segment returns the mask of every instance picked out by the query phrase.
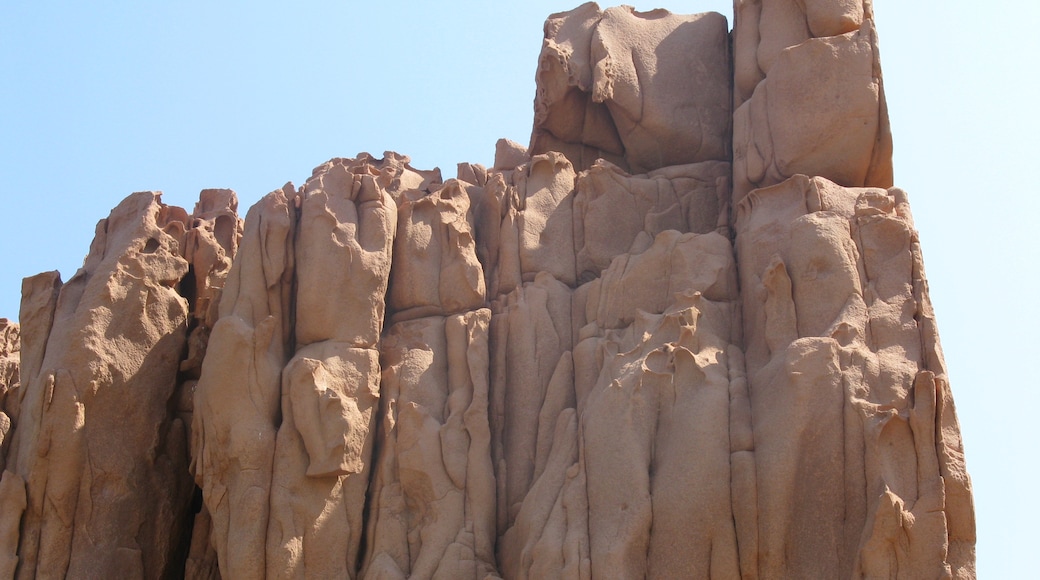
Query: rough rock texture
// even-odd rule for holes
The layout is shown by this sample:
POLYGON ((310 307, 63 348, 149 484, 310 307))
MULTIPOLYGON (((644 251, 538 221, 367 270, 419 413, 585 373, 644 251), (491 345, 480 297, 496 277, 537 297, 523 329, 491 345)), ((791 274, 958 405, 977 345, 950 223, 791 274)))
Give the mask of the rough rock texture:
POLYGON ((747 372, 755 437, 760 572, 771 577, 827 577, 870 576, 942 577, 970 569, 974 530, 968 480, 963 470, 963 447, 954 426, 956 419, 925 286, 921 256, 904 191, 896 190, 842 188, 820 177, 796 176, 778 185, 750 193, 737 208, 738 250, 744 309, 747 372))
POLYGON ((729 41, 725 17, 719 14, 676 15, 660 9, 641 13, 626 5, 602 10, 590 1, 575 10, 551 16, 545 24, 545 39, 538 66, 535 120, 530 149, 531 155, 554 151, 563 152, 578 170, 589 168, 597 158, 605 158, 626 169, 641 173, 667 166, 710 160, 729 159, 730 97, 729 41))
POLYGON ((223 578, 974 578, 974 531, 971 487, 906 193, 891 185, 890 143, 871 4, 858 0, 737 0, 732 56, 724 18, 716 14, 685 16, 588 5, 549 17, 538 73, 531 147, 499 140, 493 167, 460 163, 455 180, 413 168, 402 154, 333 159, 317 168, 299 189, 289 183, 255 203, 241 222, 231 190, 204 190, 193 214, 161 204, 156 193, 134 193, 102 221, 83 269, 65 285, 55 271, 24 279, 20 324, 0 321, 0 577, 223 578))
POLYGON ((185 345, 188 307, 175 288, 189 268, 180 251, 188 221, 185 211, 161 204, 156 193, 137 193, 125 199, 99 227, 83 268, 64 286, 53 273, 28 280, 23 290, 24 331, 34 333, 26 345, 18 417, 3 477, 1 502, 12 506, 20 495, 25 509, 0 511, 0 529, 11 530, 21 516, 17 578, 61 576, 156 577, 178 569, 177 554, 186 520, 185 507, 191 496, 184 423, 170 413, 169 404, 175 391, 178 364, 185 345))
POLYGON ((756 187, 768 187, 796 174, 819 175, 845 186, 892 187, 891 153, 892 147, 871 0, 844 0, 739 0, 735 1, 734 49, 734 72, 733 172, 735 201, 756 187))
POLYGON ((7 410, 6 403, 9 396, 13 400, 17 399, 19 384, 20 356, 21 343, 20 338, 20 328, 18 324, 7 319, 0 318, 0 472, 4 469, 7 446, 5 442, 12 426, 10 416, 7 410))
MULTIPOLYGON (((211 332, 210 344, 195 391, 192 431, 192 469, 203 495, 205 509, 212 522, 211 539, 224 577, 263 575, 274 437, 280 408, 280 377, 290 343, 288 324, 293 273, 292 242, 295 210, 281 189, 264 198, 247 213, 239 254, 225 284, 220 303, 220 315, 211 332)), ((203 558, 192 546, 196 558, 203 558)), ((288 186, 290 196, 296 193, 288 186)))

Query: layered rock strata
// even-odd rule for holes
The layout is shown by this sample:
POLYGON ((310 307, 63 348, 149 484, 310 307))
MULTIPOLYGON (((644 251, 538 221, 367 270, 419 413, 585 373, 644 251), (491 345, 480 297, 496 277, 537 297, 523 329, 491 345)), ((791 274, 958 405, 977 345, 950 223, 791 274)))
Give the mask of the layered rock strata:
POLYGON ((974 526, 971 488, 907 196, 891 184, 890 141, 871 4, 854 0, 739 0, 731 49, 724 17, 584 5, 546 21, 530 148, 501 140, 493 168, 461 163, 454 179, 413 168, 401 154, 334 159, 318 167, 299 189, 290 183, 264 197, 240 221, 233 191, 204 190, 193 213, 163 205, 155 193, 133 193, 102 222, 83 268, 66 284, 53 272, 25 279, 20 324, 0 323, 0 577, 373 578, 601 578, 974 577, 974 526))

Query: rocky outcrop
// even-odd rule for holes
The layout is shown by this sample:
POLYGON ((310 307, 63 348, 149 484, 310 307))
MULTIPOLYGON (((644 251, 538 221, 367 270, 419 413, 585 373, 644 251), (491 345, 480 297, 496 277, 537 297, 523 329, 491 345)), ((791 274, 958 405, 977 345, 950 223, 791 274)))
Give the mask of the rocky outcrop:
POLYGON ((974 532, 970 481, 906 192, 892 187, 889 134, 871 4, 857 0, 749 0, 736 2, 732 54, 724 17, 586 5, 548 18, 538 72, 531 147, 500 140, 493 168, 461 163, 454 179, 413 168, 402 154, 337 158, 317 167, 300 188, 287 184, 253 204, 242 223, 231 190, 204 190, 193 214, 163 205, 155 193, 134 193, 102 221, 83 269, 65 285, 55 271, 25 279, 20 324, 0 321, 0 577, 371 578, 974 578, 974 532))
POLYGON ((896 189, 844 188, 820 177, 797 176, 778 185, 751 193, 737 207, 738 252, 744 311, 747 372, 755 441, 760 572, 766 576, 870 577, 901 574, 911 577, 963 577, 971 572, 974 535, 969 485, 963 470, 963 447, 957 433, 948 429, 956 420, 924 281, 920 250, 904 191, 896 189))
POLYGON ((733 174, 736 201, 753 189, 773 185, 797 174, 819 175, 845 186, 892 187, 891 139, 871 0, 823 0, 800 2, 793 0, 739 0, 734 3, 734 71, 733 174))
POLYGON ((0 319, 0 473, 3 469, 7 446, 5 442, 12 426, 9 414, 5 412, 7 408, 6 403, 9 396, 13 400, 17 399, 19 386, 20 356, 21 343, 20 336, 20 325, 7 319, 0 319))
POLYGON ((0 512, 0 530, 18 530, 17 576, 124 577, 159 576, 173 572, 180 565, 176 558, 188 519, 184 509, 191 497, 185 425, 169 411, 187 331, 188 303, 176 292, 189 267, 180 250, 189 224, 186 212, 161 204, 156 193, 137 193, 125 199, 99 227, 83 268, 64 285, 54 272, 29 279, 23 287, 24 356, 17 420, 0 489, 4 505, 25 507, 0 512))
POLYGON ((552 15, 545 23, 545 39, 538 65, 534 128, 530 148, 532 154, 561 151, 579 171, 589 168, 600 157, 640 174, 662 167, 729 158, 730 96, 729 42, 725 17, 717 13, 678 15, 661 9, 641 13, 626 5, 602 10, 590 1, 569 12, 552 15))

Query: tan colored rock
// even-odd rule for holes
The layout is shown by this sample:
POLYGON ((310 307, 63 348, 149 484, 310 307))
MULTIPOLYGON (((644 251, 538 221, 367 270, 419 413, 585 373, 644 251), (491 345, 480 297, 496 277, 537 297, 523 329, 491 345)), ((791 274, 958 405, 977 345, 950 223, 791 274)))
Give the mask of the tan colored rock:
POLYGON ((7 405, 7 400, 9 396, 13 399, 17 399, 19 392, 20 345, 19 330, 19 325, 4 318, 0 318, 0 474, 4 469, 7 450, 6 442, 12 426, 11 418, 6 411, 7 405))
MULTIPOLYGON (((361 153, 354 159, 343 159, 333 160, 328 163, 343 163, 356 169, 367 167, 378 173, 380 186, 396 200, 403 192, 414 191, 422 191, 429 192, 438 187, 443 181, 440 170, 436 168, 432 170, 422 170, 411 166, 409 157, 392 151, 385 151, 383 158, 378 159, 367 153, 361 153)), ((325 166, 320 166, 314 170, 314 174, 321 172, 325 166)))
POLYGON ((774 187, 753 192, 738 205, 738 245, 757 478, 760 575, 827 577, 901 572, 909 577, 937 576, 974 577, 974 531, 969 481, 964 470, 963 453, 923 281, 920 251, 905 195, 900 189, 842 188, 824 179, 796 176, 774 187))
POLYGON ((21 343, 20 338, 20 328, 17 322, 13 322, 5 318, 0 318, 0 408, 4 408, 6 397, 12 388, 16 388, 19 382, 19 368, 21 343))
POLYGON ((301 190, 300 227, 295 247, 297 268, 295 337, 299 346, 327 340, 348 343, 357 347, 370 348, 378 342, 384 310, 384 300, 390 268, 393 235, 396 227, 396 202, 377 184, 375 171, 367 165, 355 169, 347 160, 334 160, 319 168, 301 190), (327 287, 338 288, 343 300, 330 300, 327 287))
POLYGON ((572 346, 571 289, 547 273, 541 273, 535 279, 493 303, 490 343, 492 453, 496 471, 499 531, 504 532, 515 517, 536 476, 537 466, 545 462, 553 442, 543 434, 551 434, 556 424, 556 416, 566 408, 574 406, 572 378, 565 361, 572 346))
POLYGON ((28 282, 27 308, 32 323, 22 330, 48 333, 27 338, 27 374, 7 468, 15 478, 5 485, 5 494, 25 480, 26 508, 24 517, 16 510, 0 513, 0 529, 9 530, 21 515, 18 577, 51 576, 157 577, 180 567, 173 559, 181 540, 190 493, 184 425, 169 413, 168 404, 174 392, 178 364, 185 342, 187 303, 175 290, 188 269, 180 253, 180 237, 186 226, 184 212, 161 204, 157 193, 132 194, 99 224, 96 237, 82 269, 60 290, 55 307, 50 306, 57 277, 44 277, 28 282), (53 311, 53 323, 48 329, 42 324, 53 311))
POLYGON ((796 174, 819 175, 846 186, 892 187, 892 146, 871 1, 857 0, 739 0, 734 3, 735 19, 733 35, 734 71, 733 172, 735 202, 753 189, 776 184, 796 174))
POLYGON ((521 273, 524 280, 529 282, 538 272, 548 272, 565 284, 574 285, 576 280, 574 260, 572 206, 575 175, 569 166, 569 162, 560 155, 535 156, 518 186, 521 191, 526 190, 526 195, 520 199, 523 211, 518 215, 519 259, 521 273))
MULTIPOLYGON (((491 434, 488 413, 488 328, 491 312, 483 308, 486 288, 474 234, 485 188, 451 179, 442 186, 402 192, 398 199, 398 224, 388 304, 395 322, 385 334, 381 349, 383 365, 380 455, 369 496, 368 543, 361 575, 367 578, 417 578, 496 577, 495 480, 491 456, 491 434)), ((460 163, 459 176, 486 185, 485 169, 460 163)))
POLYGON ((672 229, 658 235, 649 247, 618 256, 604 272, 601 278, 590 283, 586 307, 586 318, 604 329, 624 328, 632 324, 637 312, 650 313, 663 313, 675 300, 676 295, 695 290, 711 300, 724 300, 737 293, 737 283, 731 255, 732 251, 729 241, 718 233, 702 234, 680 234, 672 229))
POLYGON ((348 343, 322 341, 302 347, 284 369, 282 383, 282 421, 276 438, 271 498, 271 515, 267 531, 267 578, 354 578, 360 560, 359 550, 363 526, 362 518, 369 475, 379 389, 378 351, 372 349, 351 347, 348 343))
POLYGON ((590 390, 578 387, 589 507, 589 528, 593 577, 622 570, 622 576, 677 577, 737 576, 739 565, 730 494, 730 352, 737 310, 732 248, 726 239, 715 233, 699 235, 665 231, 642 253, 618 256, 602 278, 590 286, 587 310, 591 328, 581 330, 601 351, 601 361, 576 360, 577 366, 600 365, 599 377, 590 390), (625 288, 648 278, 643 266, 659 273, 655 280, 663 298, 648 292, 629 292, 625 288))
POLYGON ((737 105, 749 99, 756 86, 772 68, 782 51, 802 43, 809 39, 840 35, 858 30, 865 20, 873 20, 872 0, 736 0, 734 4, 734 33, 733 46, 735 99, 737 105))
POLYGON ((739 565, 730 496, 729 375, 726 353, 729 320, 722 318, 723 327, 719 330, 704 322, 717 322, 699 312, 695 302, 692 308, 636 321, 630 334, 607 347, 618 352, 606 362, 599 381, 587 398, 582 412, 584 463, 588 485, 590 551, 593 576, 654 577, 666 578, 689 577, 738 577, 739 565))
MULTIPOLYGON (((21 382, 38 375, 51 326, 61 283, 59 272, 48 272, 24 279, 22 285, 22 302, 19 315, 23 324, 8 325, 4 332, 4 387, 3 404, 0 413, 0 466, 6 469, 13 428, 20 422, 20 412, 26 395, 30 393, 28 406, 33 409, 39 408, 40 391, 21 387, 21 382)), ((39 438, 40 417, 34 414, 23 428, 23 440, 33 441, 39 438)), ((10 498, 3 500, 22 506, 19 510, 24 510, 25 498, 24 481, 15 475, 21 483, 20 489, 9 482, 4 489, 6 494, 16 493, 21 499, 10 498)), ((12 542, 12 554, 17 554, 18 530, 18 521, 8 521, 6 525, 12 542)))
MULTIPOLYGON (((20 388, 22 382, 29 383, 28 378, 37 376, 40 372, 46 347, 47 338, 51 328, 57 301, 62 282, 58 272, 52 271, 23 279, 19 322, 19 387, 9 394, 5 402, 5 410, 14 422, 18 422, 21 408, 29 390, 20 388)), ((38 396, 39 392, 32 395, 38 396)), ((29 437, 35 438, 36 434, 29 437)))
MULTIPOLYGON (((187 300, 191 311, 188 324, 187 355, 179 364, 181 382, 174 396, 176 415, 189 430, 188 441, 192 440, 190 429, 194 422, 194 395, 201 372, 212 330, 219 316, 218 306, 221 293, 230 270, 242 236, 242 223, 237 214, 237 195, 230 189, 209 189, 203 191, 190 219, 190 226, 183 234, 183 254, 189 265, 189 271, 179 288, 187 300)), ((193 539, 191 549, 204 549, 208 552, 189 554, 192 559, 209 558, 216 566, 216 555, 208 544, 201 544, 193 539)))
POLYGON ((626 6, 602 10, 591 1, 572 11, 553 15, 547 22, 537 78, 534 127, 530 150, 531 156, 553 151, 563 152, 578 170, 588 169, 600 157, 637 174, 666 166, 729 158, 730 95, 729 44, 725 18, 715 13, 685 16, 658 10, 643 13, 626 6), (650 81, 666 77, 667 82, 650 81))
POLYGON ((808 40, 780 52, 767 77, 757 85, 752 96, 734 112, 734 199, 738 200, 754 188, 772 185, 798 173, 822 176, 846 186, 892 186, 891 141, 877 51, 877 43, 872 21, 867 20, 859 30, 838 36, 808 40))
POLYGON ((210 327, 216 321, 219 292, 223 287, 230 270, 242 236, 242 223, 237 214, 238 202, 236 192, 226 189, 208 189, 202 191, 191 217, 191 227, 186 233, 184 256, 189 261, 195 279, 193 316, 210 327))
POLYGON ((319 167, 298 195, 290 185, 265 197, 248 215, 241 247, 242 257, 231 270, 195 397, 195 473, 213 521, 212 537, 223 577, 303 577, 354 576, 359 560, 364 499, 368 484, 378 392, 379 366, 377 352, 397 220, 396 202, 388 191, 404 192, 428 182, 428 177, 409 169, 407 158, 391 155, 377 162, 365 154, 357 159, 336 159, 319 167), (339 292, 317 291, 333 283, 339 292))
POLYGON ((184 234, 183 254, 190 267, 187 282, 194 287, 182 289, 192 309, 192 323, 188 341, 189 353, 180 370, 189 377, 198 378, 211 330, 218 317, 219 296, 230 270, 242 233, 242 224, 237 214, 238 200, 234 191, 226 189, 208 189, 200 192, 200 198, 190 219, 190 227, 184 234))
POLYGON ((574 221, 572 209, 576 175, 568 159, 558 152, 533 157, 529 163, 509 172, 494 172, 489 177, 478 219, 478 229, 485 239, 484 250, 490 296, 500 296, 534 279, 539 272, 546 272, 571 287, 576 283, 574 252, 574 221))
MULTIPOLYGON (((581 329, 581 342, 555 366, 538 410, 533 483, 528 488, 500 542, 500 560, 506 578, 532 578, 566 569, 565 578, 582 578, 599 575, 687 577, 699 569, 728 569, 735 573, 739 568, 729 489, 730 440, 729 417, 731 381, 725 362, 711 364, 708 379, 700 367, 726 358, 737 305, 732 248, 727 239, 715 233, 699 235, 665 231, 645 249, 618 256, 602 277, 573 293, 574 306, 587 314, 571 318, 590 322, 581 329), (639 266, 625 267, 628 262, 642 262, 678 285, 656 283, 666 297, 624 289, 647 275, 639 266), (690 356, 677 363, 671 357, 678 348, 690 356), (700 521, 704 527, 691 530, 690 521, 700 521), (601 303, 610 313, 600 315, 601 303)), ((524 431, 502 430, 507 439, 505 474, 515 477, 520 462, 507 460, 532 443, 518 445, 517 436, 524 431)), ((509 319, 509 345, 523 346, 513 333, 522 320, 509 319)), ((539 400, 537 389, 527 397, 539 400)))
POLYGON ((19 522, 27 505, 25 483, 21 476, 6 470, 0 473, 0 514, 4 514, 0 519, 0 575, 5 578, 14 578, 19 560, 18 553, 18 547, 20 535, 19 522))
MULTIPOLYGON (((211 541, 218 557, 222 577, 262 577, 266 572, 266 544, 275 439, 280 414, 282 369, 288 361, 292 341, 291 310, 295 262, 293 243, 296 226, 295 191, 290 184, 264 197, 247 214, 239 252, 226 281, 219 309, 219 318, 213 327, 199 382, 195 389, 192 434, 193 472, 212 522, 211 541)), ((195 558, 205 558, 196 551, 195 558)))
POLYGON ((242 225, 231 190, 204 190, 193 213, 160 204, 158 194, 134 193, 102 221, 83 269, 65 285, 55 271, 24 279, 20 326, 0 318, 0 577, 465 579, 975 577, 972 489, 906 194, 891 186, 890 139, 870 0, 737 0, 731 53, 724 17, 584 5, 548 19, 540 61, 531 148, 500 140, 493 168, 460 162, 455 180, 413 167, 403 154, 336 158, 316 168, 298 192, 290 183, 254 204, 242 225))
POLYGON ((645 175, 631 176, 605 161, 598 161, 593 167, 578 176, 574 201, 574 228, 577 268, 581 282, 590 281, 606 268, 614 257, 627 252, 641 234, 651 238, 668 229, 685 232, 706 233, 727 226, 728 215, 730 166, 723 162, 708 162, 662 168, 645 175))
POLYGON ((517 514, 512 526, 500 537, 498 553, 504 577, 521 579, 548 577, 570 578, 588 580, 591 576, 588 530, 588 503, 585 474, 579 463, 578 415, 572 406, 562 410, 548 432, 551 447, 544 457, 542 472, 532 486, 517 514))
POLYGON ((511 170, 529 161, 529 157, 527 153, 527 148, 520 144, 507 139, 500 139, 496 144, 494 170, 511 170))
POLYGON ((281 422, 275 444, 274 470, 267 538, 267 574, 271 577, 354 577, 360 563, 365 497, 369 482, 379 388, 378 340, 381 332, 397 217, 396 201, 378 182, 388 183, 388 174, 368 161, 336 159, 318 168, 302 190, 298 233, 295 246, 295 353, 282 372, 281 422), (332 285, 337 293, 324 290, 332 285))
POLYGON ((211 544, 212 520, 204 503, 199 512, 195 514, 190 545, 184 566, 184 579, 189 580, 221 580, 216 551, 211 544))
POLYGON ((475 227, 470 209, 470 197, 465 184, 454 180, 450 180, 436 191, 413 200, 402 196, 398 209, 397 235, 394 244, 395 261, 391 272, 388 304, 393 311, 395 320, 445 314, 481 308, 485 300, 484 274, 476 253, 475 227))
POLYGON ((495 479, 491 461, 491 436, 488 417, 488 330, 490 311, 483 309, 458 315, 421 318, 394 324, 381 347, 384 364, 382 383, 383 414, 378 465, 370 495, 371 513, 368 528, 368 552, 361 576, 367 578, 497 578, 495 554, 495 479))

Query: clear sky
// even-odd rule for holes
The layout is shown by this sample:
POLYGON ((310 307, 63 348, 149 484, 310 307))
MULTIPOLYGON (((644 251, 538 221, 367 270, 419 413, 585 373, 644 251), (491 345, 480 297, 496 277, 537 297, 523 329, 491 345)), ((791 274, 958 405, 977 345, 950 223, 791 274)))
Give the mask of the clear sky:
MULTIPOLYGON (((577 5, 577 1, 314 2, 111 1, 102 3, 7 0, 0 2, 0 193, 4 218, 0 231, 0 316, 17 317, 21 277, 58 268, 66 281, 83 262, 97 221, 133 190, 163 190, 165 202, 191 209, 202 188, 227 187, 239 192, 241 214, 261 196, 290 180, 300 185, 314 167, 332 157, 394 150, 411 156, 417 168, 439 167, 450 178, 458 161, 490 163, 499 136, 527 143, 531 126, 535 68, 545 16, 577 5)), ((1040 308, 1036 297, 1040 253, 1036 233, 1040 193, 1034 172, 1040 169, 1040 120, 1029 110, 1040 101, 1038 80, 1040 3, 1018 0, 924 2, 874 0, 895 146, 896 183, 910 193, 975 487, 980 578, 1033 577, 1040 511, 1035 500, 1034 432, 1040 383, 1032 372, 1014 370, 1037 355, 1040 308)), ((731 17, 731 1, 685 0, 660 5, 678 13, 717 11, 731 17)), ((643 11, 659 6, 640 2, 635 6, 643 11)))

